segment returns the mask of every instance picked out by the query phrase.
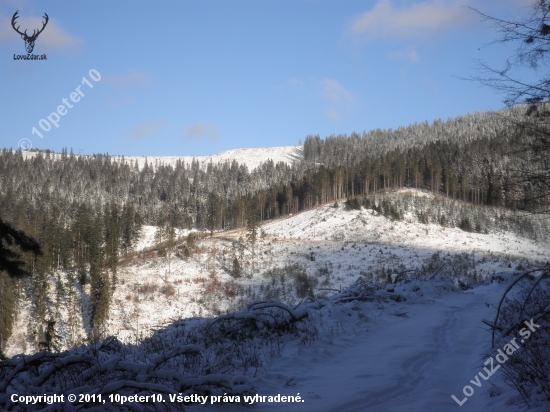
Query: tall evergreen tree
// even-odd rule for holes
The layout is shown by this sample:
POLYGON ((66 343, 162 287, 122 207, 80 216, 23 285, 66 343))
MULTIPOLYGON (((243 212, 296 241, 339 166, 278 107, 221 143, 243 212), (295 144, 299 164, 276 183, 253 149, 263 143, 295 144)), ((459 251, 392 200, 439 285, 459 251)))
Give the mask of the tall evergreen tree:
POLYGON ((5 343, 12 333, 15 311, 16 295, 14 287, 14 280, 31 274, 26 267, 18 248, 24 252, 28 252, 35 256, 41 255, 41 248, 37 241, 0 219, 0 357, 3 356, 3 351, 5 343))
POLYGON ((0 217, 0 272, 5 271, 12 277, 18 278, 29 275, 31 273, 24 267, 25 263, 21 259, 21 253, 15 250, 17 248, 24 252, 29 252, 36 256, 41 255, 41 248, 37 241, 31 237, 27 236, 24 232, 17 230, 10 224, 3 221, 0 217))
POLYGON ((99 215, 94 220, 94 224, 92 225, 88 234, 89 248, 89 259, 91 287, 90 292, 90 304, 93 339, 99 339, 104 331, 109 314, 110 298, 110 282, 109 277, 104 268, 105 263, 104 256, 102 224, 103 217, 99 215))
POLYGON ((15 312, 15 298, 13 279, 4 271, 0 271, 0 359, 8 339, 12 334, 15 312))
POLYGON ((207 228, 210 232, 210 237, 212 237, 214 231, 218 228, 220 220, 220 210, 221 208, 219 196, 214 192, 210 192, 208 195, 206 212, 207 216, 206 218, 207 224, 207 228))

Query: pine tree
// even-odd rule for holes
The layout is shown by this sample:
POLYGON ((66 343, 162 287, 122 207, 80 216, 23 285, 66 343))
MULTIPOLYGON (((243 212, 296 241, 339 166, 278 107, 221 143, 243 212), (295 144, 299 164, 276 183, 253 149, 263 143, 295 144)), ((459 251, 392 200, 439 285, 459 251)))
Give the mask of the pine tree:
POLYGON ((59 352, 60 348, 60 337, 56 330, 56 321, 53 319, 48 319, 46 323, 46 328, 44 332, 44 340, 39 343, 39 348, 46 351, 51 352, 59 352))
POLYGON ((5 271, 12 277, 21 277, 30 275, 29 271, 24 268, 24 263, 21 259, 21 254, 13 249, 17 248, 24 252, 29 252, 36 256, 41 255, 41 250, 40 246, 36 240, 28 236, 23 232, 15 229, 10 224, 5 222, 0 217, 0 272, 5 271))
POLYGON ((115 203, 111 203, 111 205, 105 208, 104 218, 105 216, 105 248, 106 266, 111 270, 113 278, 112 286, 115 287, 117 282, 117 271, 119 256, 119 249, 121 242, 121 232, 120 223, 121 221, 118 207, 115 203))
POLYGON ((93 339, 96 340, 100 338, 104 330, 108 318, 110 302, 110 283, 108 274, 104 271, 104 251, 102 247, 103 236, 101 223, 103 219, 100 214, 95 220, 89 232, 89 251, 90 273, 91 284, 90 295, 90 304, 93 339))
POLYGON ((232 272, 234 277, 236 278, 240 278, 241 276, 241 268, 238 257, 236 256, 234 256, 233 261, 233 268, 232 272))
MULTIPOLYGON (((168 270, 167 275, 170 275, 170 271, 171 259, 175 249, 176 243, 176 233, 175 228, 172 221, 168 221, 165 225, 164 230, 166 241, 166 255, 168 262, 168 270)), ((167 276, 164 280, 167 281, 167 276)))
POLYGON ((248 228, 247 237, 251 245, 252 255, 252 271, 254 271, 255 257, 255 247, 258 235, 259 222, 258 215, 258 203, 256 198, 254 198, 250 201, 247 213, 247 230, 248 228))
POLYGON ((109 317, 110 303, 110 296, 111 288, 108 274, 101 270, 99 273, 92 276, 91 293, 90 299, 92 304, 92 311, 91 316, 93 332, 93 339, 98 340, 105 336, 106 326, 109 317))
POLYGON ((210 232, 210 237, 212 237, 214 230, 218 229, 220 218, 219 220, 220 212, 221 207, 220 202, 218 195, 214 192, 210 192, 208 196, 207 203, 207 212, 206 210, 207 216, 206 218, 207 222, 207 228, 210 232))
POLYGON ((121 214, 122 224, 121 243, 124 254, 126 254, 133 250, 135 245, 139 239, 139 235, 141 230, 142 225, 140 216, 136 212, 133 205, 131 203, 124 206, 121 214))
POLYGON ((73 271, 67 271, 67 290, 66 294, 67 310, 68 342, 71 347, 77 344, 77 332, 81 319, 79 315, 80 310, 79 297, 76 290, 77 284, 76 285, 77 279, 73 271))
POLYGON ((0 358, 1 358, 7 339, 11 336, 13 327, 15 311, 15 294, 13 281, 6 271, 0 271, 0 358))
POLYGON ((36 342, 40 348, 45 339, 44 334, 44 326, 46 325, 46 321, 48 308, 49 286, 48 277, 46 273, 40 270, 34 277, 32 285, 33 298, 32 299, 32 322, 31 330, 31 336, 34 335, 33 331, 36 326, 38 329, 38 336, 35 336, 36 342))

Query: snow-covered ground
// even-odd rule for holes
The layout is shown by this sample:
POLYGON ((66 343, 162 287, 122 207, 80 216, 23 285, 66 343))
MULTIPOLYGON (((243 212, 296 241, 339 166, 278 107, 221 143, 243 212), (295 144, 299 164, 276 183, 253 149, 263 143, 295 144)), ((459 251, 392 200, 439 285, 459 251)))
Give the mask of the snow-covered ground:
MULTIPOLYGON (((325 307, 312 312, 320 335, 311 346, 295 342, 285 347, 281 357, 272 359, 258 375, 255 384, 258 394, 268 396, 300 394, 304 402, 287 404, 257 403, 256 409, 270 411, 286 410, 293 411, 442 411, 458 409, 466 411, 520 411, 528 409, 498 373, 482 384, 461 408, 450 396, 464 399, 462 391, 482 368, 487 357, 496 355, 490 346, 490 333, 480 319, 492 317, 506 284, 496 282, 459 293, 450 282, 420 282, 418 291, 395 290, 408 298, 406 302, 366 302, 350 307, 325 307)), ((417 268, 437 254, 467 255, 481 277, 488 278, 493 274, 514 268, 521 262, 548 259, 549 246, 507 233, 478 234, 465 232, 459 229, 402 221, 394 222, 369 210, 348 210, 326 206, 263 225, 261 238, 257 243, 256 274, 235 280, 223 268, 229 267, 233 241, 247 236, 245 232, 219 233, 217 238, 201 241, 203 250, 187 262, 181 260, 173 266, 173 281, 183 280, 176 287, 176 294, 171 301, 159 296, 149 303, 156 309, 143 307, 140 311, 141 326, 161 324, 163 320, 192 316, 202 316, 234 308, 220 300, 212 303, 191 298, 199 296, 213 283, 211 274, 214 269, 219 282, 245 287, 265 282, 263 274, 271 269, 295 263, 303 266, 310 275, 319 277, 320 269, 325 282, 317 288, 340 288, 348 286, 361 274, 372 272, 373 279, 380 267, 396 269, 417 268)), ((166 269, 164 265, 150 263, 147 270, 139 268, 140 280, 161 283, 159 272, 166 269)), ((225 404, 220 407, 210 406, 214 410, 249 410, 246 406, 225 404)), ((550 404, 535 402, 533 410, 544 411, 550 404)), ((136 330, 127 328, 127 337, 130 341, 136 330)), ((196 405, 189 410, 204 410, 196 405)))
MULTIPOLYGON (((143 225, 142 227, 140 239, 137 243, 136 248, 137 251, 141 251, 149 249, 154 248, 155 244, 155 234, 157 230, 156 226, 143 225)), ((176 238, 182 238, 186 236, 192 232, 198 232, 195 230, 176 229, 176 238)))
MULTIPOLYGON (((292 165, 294 162, 300 163, 303 159, 303 146, 283 146, 281 147, 232 149, 210 156, 117 156, 112 156, 112 160, 117 161, 124 161, 128 163, 137 163, 139 168, 142 169, 146 162, 153 165, 161 164, 174 166, 178 161, 182 161, 186 164, 190 164, 194 161, 198 161, 202 168, 206 169, 207 165, 210 163, 216 164, 235 161, 240 164, 245 164, 250 171, 254 169, 264 162, 271 160, 276 164, 282 162, 292 165)), ((25 159, 35 157, 37 152, 22 152, 25 159)), ((60 158, 62 154, 51 154, 60 158)))
MULTIPOLYGON (((249 300, 260 297, 259 286, 266 283, 266 272, 296 264, 317 281, 317 288, 345 288, 360 276, 366 276, 371 281, 386 281, 388 271, 393 275, 406 269, 433 270, 445 261, 450 263, 446 273, 453 275, 470 273, 478 279, 487 279, 493 274, 538 260, 542 262, 548 259, 549 245, 520 238, 510 233, 481 234, 465 232, 459 229, 400 221, 396 222, 365 209, 348 211, 341 205, 338 209, 326 206, 287 218, 266 223, 261 228, 262 235, 255 245, 255 256, 253 269, 250 247, 244 252, 249 262, 244 265, 245 276, 235 280, 231 273, 233 257, 238 253, 236 243, 239 238, 246 239, 246 231, 223 232, 201 241, 189 259, 178 256, 171 257, 169 276, 167 258, 162 257, 133 260, 118 270, 121 283, 115 292, 113 313, 111 317, 111 333, 128 339, 135 335, 138 325, 130 320, 139 316, 139 332, 147 336, 148 331, 170 320, 195 316, 213 315, 238 308, 235 299, 228 299, 225 287, 246 293, 249 300), (174 297, 169 297, 160 290, 168 285, 174 287, 174 297)), ((144 249, 150 249, 154 243, 155 227, 145 226, 139 246, 144 249)), ((289 275, 284 286, 291 291, 293 282, 289 275)), ((297 299, 290 291, 285 298, 297 299)), ((279 289, 274 288, 273 293, 284 293, 279 289)), ((185 236, 188 232, 182 231, 180 235, 185 236)))
MULTIPOLYGON (((435 280, 431 282, 415 282, 397 287, 394 293, 409 298, 404 303, 391 300, 358 303, 348 306, 328 305, 314 313, 319 330, 319 338, 313 345, 301 345, 297 342, 286 346, 282 356, 271 361, 257 382, 259 394, 295 396, 299 393, 304 400, 302 404, 261 404, 257 409, 268 411, 289 410, 294 411, 375 412, 434 412, 460 410, 465 411, 523 411, 528 410, 519 397, 502 379, 502 372, 498 371, 486 381, 480 378, 480 388, 470 382, 481 371, 487 358, 496 356, 498 348, 492 349, 489 329, 480 319, 494 317, 494 305, 498 304, 507 283, 495 282, 460 293, 444 280, 435 280), (474 387, 474 393, 461 407, 451 398, 453 394, 460 401, 464 400, 463 388, 467 385, 474 387)), ((532 411, 548 411, 550 403, 542 400, 532 402, 532 411)))
POLYGON ((394 221, 378 215, 372 210, 358 210, 344 211, 344 206, 340 205, 338 209, 328 206, 308 211, 292 217, 267 224, 263 229, 268 236, 283 239, 312 241, 321 245, 326 241, 343 241, 361 243, 367 245, 386 245, 395 248, 488 254, 492 253, 516 258, 547 259, 550 243, 539 243, 505 232, 485 234, 465 232, 458 228, 450 228, 432 224, 423 225, 409 217, 402 221, 394 221))
MULTIPOLYGON (((370 282, 384 283, 405 269, 416 269, 428 275, 445 262, 443 273, 451 276, 466 278, 474 284, 488 278, 495 273, 534 265, 538 261, 541 266, 549 259, 550 245, 545 242, 537 242, 504 232, 484 234, 465 232, 459 229, 430 224, 425 225, 410 221, 393 221, 370 210, 347 210, 341 205, 337 207, 325 206, 286 218, 268 222, 261 227, 260 236, 255 245, 254 258, 244 230, 217 233, 213 239, 207 238, 199 241, 186 259, 181 250, 173 255, 168 263, 167 257, 159 257, 154 248, 155 227, 144 226, 137 250, 142 251, 119 267, 118 284, 112 299, 109 332, 125 342, 148 336, 152 331, 171 320, 196 316, 212 316, 230 310, 238 310, 249 301, 267 296, 291 302, 298 302, 292 271, 303 271, 311 280, 311 291, 318 296, 324 296, 328 293, 320 289, 343 289, 361 276, 370 282), (232 276, 233 260, 237 255, 242 259, 243 276, 237 280, 232 276), (286 277, 281 277, 277 270, 289 271, 286 277)), ((29 311, 23 309, 19 315, 10 348, 7 353, 11 355, 29 350, 24 343, 29 311)), ((177 235, 183 240, 189 231, 179 230, 177 235)), ((84 321, 81 325, 81 336, 85 336, 84 321)))
MULTIPOLYGON (((153 335, 155 330, 178 319, 193 317, 209 317, 243 308, 245 304, 256 299, 277 299, 294 305, 300 301, 298 289, 300 275, 304 275, 318 303, 311 306, 310 315, 317 334, 311 342, 291 341, 284 345, 278 357, 264 356, 264 365, 254 373, 254 385, 259 396, 300 394, 304 403, 261 403, 251 408, 256 410, 323 411, 527 411, 515 392, 504 384, 498 371, 479 387, 463 406, 459 407, 451 397, 464 398, 462 391, 483 367, 484 360, 494 355, 487 326, 480 320, 493 318, 499 300, 515 269, 545 264, 549 257, 550 247, 546 240, 537 242, 504 232, 481 234, 431 224, 423 225, 408 217, 401 221, 393 221, 370 210, 347 210, 342 206, 327 206, 263 224, 253 253, 245 231, 222 232, 198 241, 187 258, 180 250, 169 259, 158 256, 154 249, 154 227, 144 226, 136 257, 123 262, 119 268, 117 287, 112 299, 108 332, 127 345, 153 335), (326 297, 359 279, 380 285, 379 297, 371 301, 337 305, 326 297), (404 269, 416 269, 428 276, 444 263, 443 276, 432 280, 419 279, 398 285, 395 292, 385 292, 385 283, 404 269), (463 291, 456 289, 456 278, 483 285, 463 291), (232 272, 235 256, 242 260, 243 276, 234 279, 232 272), (504 282, 491 281, 491 275, 504 272, 504 282), (407 300, 392 300, 389 295, 400 295, 407 300)), ((7 354, 11 356, 26 350, 25 331, 29 316, 28 308, 20 312, 7 354)), ((207 408, 212 410, 249 411, 250 406, 227 404, 207 408)), ((536 398, 531 411, 550 410, 550 404, 536 398)), ((80 324, 80 333, 84 341, 86 318, 80 324)), ((204 410, 202 406, 193 405, 188 410, 204 410)), ((188 232, 182 231, 177 234, 183 238, 188 232)))

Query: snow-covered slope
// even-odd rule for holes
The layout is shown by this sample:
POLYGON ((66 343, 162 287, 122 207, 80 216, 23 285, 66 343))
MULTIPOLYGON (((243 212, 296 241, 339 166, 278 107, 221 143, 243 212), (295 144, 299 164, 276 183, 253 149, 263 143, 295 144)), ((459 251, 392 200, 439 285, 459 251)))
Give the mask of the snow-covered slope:
MULTIPOLYGON (((490 333, 480 319, 493 317, 499 300, 515 270, 545 264, 550 247, 546 240, 536 242, 507 232, 473 233, 438 225, 420 224, 410 216, 401 221, 394 221, 371 210, 350 210, 329 205, 263 224, 253 250, 244 231, 222 232, 195 242, 187 258, 181 251, 170 257, 159 257, 154 248, 154 227, 145 227, 135 256, 120 263, 116 289, 112 298, 108 333, 128 345, 138 343, 178 319, 212 317, 242 309, 250 302, 260 299, 279 300, 295 306, 306 293, 317 299, 310 303, 309 337, 277 343, 277 347, 257 355, 257 366, 248 372, 258 395, 301 395, 302 403, 257 403, 254 409, 270 411, 443 411, 459 409, 451 395, 463 400, 462 391, 482 368, 485 360, 496 353, 490 346, 490 333), (376 295, 362 301, 340 300, 330 296, 352 284, 358 279, 376 286, 376 295), (415 269, 418 278, 396 286, 395 291, 387 292, 385 284, 405 269, 415 269), (243 275, 236 279, 232 272, 235 257, 241 261, 243 275), (444 263, 441 276, 426 281, 444 263), (468 284, 478 286, 461 292, 456 287, 468 284)), ((460 409, 465 411, 526 411, 527 407, 512 389, 503 383, 499 372, 481 385, 460 409)), ((28 307, 21 310, 6 352, 9 356, 34 350, 28 340, 27 327, 32 318, 28 307)), ((208 410, 247 411, 251 406, 228 404, 221 406, 208 406, 208 410)), ((79 290, 79 313, 86 313, 89 285, 79 290)), ((78 323, 76 341, 85 342, 88 319, 84 318, 78 323)), ((537 412, 548 410, 549 403, 538 397, 532 405, 537 412)), ((64 308, 59 330, 68 319, 64 308)), ((204 406, 192 405, 185 410, 204 410, 204 406)), ((57 276, 51 276, 52 297, 57 276)), ((67 335, 61 343, 67 345, 67 335)))
MULTIPOLYGON (((505 276, 507 282, 501 283, 495 282, 460 293, 442 279, 429 282, 414 282, 397 287, 394 293, 408 300, 399 302, 380 296, 380 300, 372 302, 356 302, 347 306, 322 302, 325 307, 313 312, 319 329, 319 338, 313 345, 301 345, 297 342, 287 345, 282 356, 271 361, 258 381, 258 392, 264 395, 301 395, 304 400, 302 404, 285 405, 285 410, 305 412, 328 411, 337 412, 438 412, 458 410, 483 412, 492 411, 548 411, 550 403, 543 400, 533 400, 531 409, 522 403, 518 394, 503 382, 503 372, 498 370, 486 381, 480 378, 480 388, 471 382, 483 368, 484 362, 497 354, 497 348, 491 349, 490 332, 480 319, 494 317, 494 309, 511 277, 505 276), (463 388, 467 385, 473 387, 474 392, 461 407, 451 398, 452 394, 460 401, 464 400, 463 388)), ((257 406, 262 411, 281 411, 281 404, 265 403, 257 406)))
MULTIPOLYGON (((303 146, 284 146, 282 147, 260 148, 234 149, 210 156, 158 156, 154 157, 136 156, 127 156, 123 158, 128 162, 136 162, 141 170, 146 161, 154 166, 158 163, 166 165, 175 165, 177 161, 182 161, 188 164, 195 160, 204 168, 210 163, 216 164, 236 161, 237 163, 246 165, 249 170, 253 170, 265 161, 272 160, 275 164, 279 162, 283 162, 291 165, 295 162, 300 162, 303 157, 303 146)), ((115 156, 115 160, 120 160, 122 156, 115 156)))
POLYGON ((396 248, 450 252, 460 252, 486 254, 491 253, 516 258, 547 259, 550 243, 538 243, 507 232, 498 232, 486 234, 466 232, 458 228, 451 228, 433 224, 420 224, 410 216, 401 221, 393 221, 367 209, 346 211, 341 204, 338 209, 328 206, 308 211, 292 217, 266 224, 263 229, 268 236, 283 239, 305 241, 313 241, 320 246, 326 241, 354 242, 367 245, 384 245, 396 248))
MULTIPOLYGON (((210 163, 216 164, 236 161, 237 163, 246 165, 249 170, 253 170, 265 161, 272 160, 275 164, 279 162, 283 162, 291 165, 295 162, 300 162, 303 158, 303 146, 283 146, 281 147, 257 148, 234 149, 210 156, 153 156, 149 157, 145 156, 112 156, 113 160, 118 161, 124 160, 129 163, 132 162, 137 163, 140 169, 144 166, 145 162, 154 166, 158 164, 171 165, 175 165, 177 161, 182 161, 188 164, 196 160, 204 169, 210 163)), ((23 158, 31 158, 36 156, 36 152, 23 152, 23 158)), ((51 154, 60 158, 61 154, 51 154)))

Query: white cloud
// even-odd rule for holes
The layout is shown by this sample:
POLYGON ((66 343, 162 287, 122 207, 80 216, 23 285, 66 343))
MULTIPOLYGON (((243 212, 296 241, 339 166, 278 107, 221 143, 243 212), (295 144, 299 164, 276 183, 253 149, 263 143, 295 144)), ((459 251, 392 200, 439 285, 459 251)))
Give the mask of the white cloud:
POLYGON ((337 113, 335 109, 329 109, 325 111, 324 116, 329 119, 334 120, 339 120, 340 118, 339 114, 337 113))
POLYGON ((351 23, 349 30, 354 35, 364 35, 370 38, 378 37, 401 38, 407 38, 433 35, 433 34, 466 26, 475 20, 475 16, 465 8, 465 0, 430 0, 407 6, 398 6, 391 0, 379 0, 373 9, 355 18, 351 23))
POLYGON ((295 78, 291 78, 280 86, 278 88, 288 93, 298 100, 307 101, 315 105, 319 105, 326 119, 338 120, 344 115, 349 115, 352 111, 356 103, 356 99, 353 93, 347 89, 335 79, 325 78, 321 79, 317 78, 310 78, 303 80, 295 78))
POLYGON ((107 98, 106 101, 109 106, 114 107, 118 107, 131 105, 133 103, 134 99, 131 95, 127 94, 123 94, 120 98, 107 98))
POLYGON ((293 91, 301 89, 305 86, 305 82, 299 79, 296 78, 292 78, 286 81, 280 86, 277 88, 284 90, 288 90, 293 91))
POLYGON ((213 122, 200 121, 184 129, 184 141, 198 141, 208 140, 212 141, 216 140, 219 136, 218 131, 218 125, 213 122))
POLYGON ((152 134, 162 127, 167 123, 166 119, 159 119, 154 121, 148 122, 146 121, 139 124, 131 131, 131 136, 136 140, 140 140, 151 134, 152 134))
POLYGON ((320 81, 320 85, 322 90, 321 95, 323 98, 334 103, 339 104, 351 104, 355 101, 353 94, 349 91, 337 81, 332 79, 326 78, 320 81))
POLYGON ((411 46, 407 48, 407 49, 395 52, 391 54, 391 57, 393 57, 400 60, 406 60, 415 63, 419 61, 419 54, 414 46, 411 46))
POLYGON ((114 88, 142 87, 147 87, 151 86, 151 81, 148 75, 144 73, 134 72, 118 75, 113 75, 106 78, 107 83, 114 88))
MULTIPOLYGON (((70 49, 80 47, 83 43, 83 39, 69 34, 62 28, 57 23, 55 19, 50 17, 48 22, 43 31, 38 35, 33 53, 38 54, 42 51, 48 52, 57 49, 70 49)), ((22 55, 25 51, 23 41, 20 36, 13 28, 11 22, 13 16, 6 17, 0 15, 0 42, 4 41, 14 43, 21 43, 22 55)), ((19 13, 15 26, 19 27, 19 31, 23 32, 27 31, 27 34, 32 35, 33 31, 41 29, 45 20, 44 17, 26 17, 19 13)))
POLYGON ((320 96, 326 101, 330 103, 330 107, 325 112, 325 117, 329 119, 336 120, 340 119, 341 113, 346 114, 350 113, 355 103, 355 99, 354 95, 337 81, 333 79, 325 78, 318 83, 321 90, 320 96))

